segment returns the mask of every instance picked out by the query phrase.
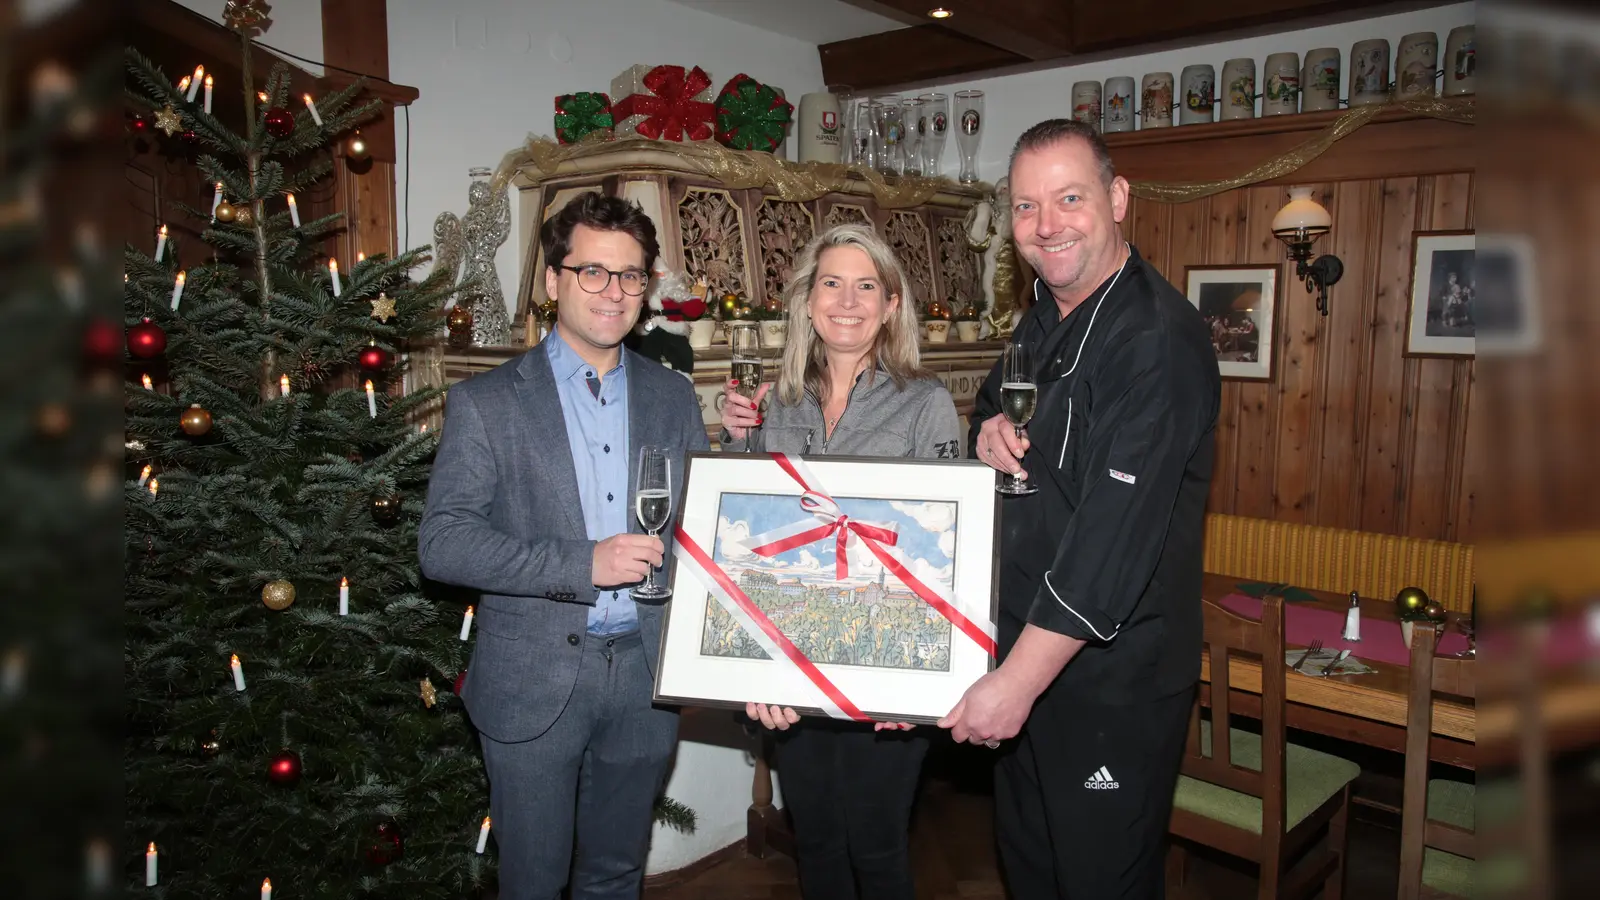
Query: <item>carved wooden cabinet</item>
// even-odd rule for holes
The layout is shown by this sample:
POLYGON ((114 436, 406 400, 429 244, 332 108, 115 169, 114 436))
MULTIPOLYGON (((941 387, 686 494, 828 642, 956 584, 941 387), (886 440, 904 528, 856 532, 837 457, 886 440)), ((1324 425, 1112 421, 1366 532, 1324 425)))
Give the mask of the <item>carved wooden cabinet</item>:
MULTIPOLYGON (((599 191, 637 201, 656 224, 665 265, 706 282, 713 296, 735 293, 755 304, 780 294, 797 253, 817 231, 845 221, 870 224, 887 240, 906 269, 918 308, 937 298, 958 308, 982 299, 979 258, 967 245, 963 224, 969 210, 984 197, 979 189, 946 183, 923 203, 910 208, 889 208, 879 202, 867 180, 851 179, 839 189, 807 200, 786 200, 773 186, 730 187, 673 152, 671 146, 621 142, 614 149, 566 160, 552 173, 524 169, 512 178, 519 210, 522 273, 518 293, 516 322, 547 299, 542 274, 545 267, 536 226, 582 192, 599 191)), ((797 164, 776 161, 780 173, 804 177, 806 170, 797 164)))

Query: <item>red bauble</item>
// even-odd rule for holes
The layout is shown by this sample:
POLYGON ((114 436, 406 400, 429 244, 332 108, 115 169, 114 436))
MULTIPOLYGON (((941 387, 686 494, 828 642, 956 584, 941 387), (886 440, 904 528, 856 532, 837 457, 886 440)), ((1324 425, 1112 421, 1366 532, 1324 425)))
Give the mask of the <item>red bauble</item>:
POLYGON ((264 127, 269 134, 277 138, 288 138, 293 134, 295 127, 295 121, 292 113, 281 107, 270 107, 264 115, 264 127))
POLYGON ((378 372, 387 369, 390 363, 390 354, 381 347, 370 346, 362 349, 358 357, 358 364, 364 370, 371 372, 378 372))
POLYGON ((454 692, 459 696, 462 690, 467 673, 464 669, 458 676, 454 683, 454 692))
POLYGON ((148 359, 161 355, 166 348, 167 336, 163 330, 147 317, 138 324, 128 329, 127 336, 127 346, 130 354, 135 357, 148 359))
POLYGON ((366 858, 369 863, 376 866, 382 866, 404 858, 403 838, 397 823, 389 820, 377 824, 375 840, 366 850, 366 858))
POLYGON ((120 351, 114 324, 109 320, 97 318, 90 321, 85 329, 83 349, 86 359, 91 363, 97 365, 106 365, 118 359, 120 351))
POLYGON ((298 754, 291 750, 283 749, 273 756, 269 766, 268 776, 271 781, 282 786, 293 786, 298 783, 302 775, 302 763, 298 754))
POLYGON ((143 134, 149 131, 149 120, 141 115, 136 114, 132 116, 129 124, 132 131, 137 134, 143 134))
POLYGON ((187 144, 193 144, 198 142, 198 136, 192 129, 185 129, 180 135, 181 140, 187 144))

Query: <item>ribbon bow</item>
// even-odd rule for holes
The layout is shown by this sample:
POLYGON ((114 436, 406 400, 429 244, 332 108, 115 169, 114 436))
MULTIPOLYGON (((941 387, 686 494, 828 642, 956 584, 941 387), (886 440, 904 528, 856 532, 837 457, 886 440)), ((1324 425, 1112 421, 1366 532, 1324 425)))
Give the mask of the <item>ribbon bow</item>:
POLYGON ((647 117, 635 128, 639 134, 650 139, 677 141, 703 141, 713 137, 712 120, 716 111, 711 103, 695 100, 695 96, 711 85, 710 76, 697 66, 686 71, 682 66, 665 65, 655 67, 642 78, 643 86, 651 93, 631 95, 615 104, 614 112, 621 120, 638 114, 647 117))
POLYGON ((556 114, 554 120, 559 143, 575 143, 590 134, 599 131, 608 131, 614 127, 614 117, 610 99, 605 93, 591 92, 579 92, 572 94, 558 96, 555 100, 556 114))
POLYGON ((733 149, 773 151, 783 141, 793 114, 793 106, 780 96, 775 89, 741 74, 727 82, 717 100, 717 141, 733 149))
POLYGON ((891 546, 898 544, 898 535, 892 526, 868 523, 851 519, 830 496, 810 490, 802 492, 799 502, 802 509, 823 522, 818 525, 773 543, 762 544, 752 548, 757 555, 770 556, 833 536, 836 542, 836 576, 839 581, 848 578, 848 547, 852 537, 891 546))

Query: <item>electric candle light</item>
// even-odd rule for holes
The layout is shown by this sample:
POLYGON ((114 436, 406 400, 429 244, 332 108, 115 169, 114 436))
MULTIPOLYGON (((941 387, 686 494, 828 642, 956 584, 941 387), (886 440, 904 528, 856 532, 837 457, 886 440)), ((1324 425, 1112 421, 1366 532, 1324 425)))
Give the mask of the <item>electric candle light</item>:
MULTIPOLYGON (((466 609, 459 635, 460 641, 467 641, 469 636, 474 616, 474 607, 470 605, 466 609)), ((484 828, 486 833, 488 826, 486 818, 484 828)))
POLYGON ((164 251, 168 238, 168 227, 163 223, 158 230, 158 240, 154 260, 158 263, 162 261, 164 255, 164 251))
POLYGON ((158 854, 155 843, 151 842, 148 846, 146 858, 145 886, 149 887, 156 886, 158 882, 158 854))
POLYGON ((152 465, 147 465, 143 467, 138 483, 138 487, 145 487, 151 476, 153 471, 152 465))
POLYGON ((375 419, 377 414, 374 386, 372 380, 365 381, 365 389, 369 410, 369 417, 375 419))
POLYGON ((301 223, 296 200, 292 193, 287 195, 287 203, 292 223, 295 228, 301 227, 301 223))
POLYGON ((203 65, 197 65, 193 75, 189 82, 185 97, 186 102, 193 102, 198 91, 205 76, 205 71, 203 65))
POLYGON ((259 91, 257 94, 257 98, 260 103, 265 104, 269 103, 269 97, 267 93, 263 91, 259 91))
POLYGON ((232 654, 230 665, 236 690, 242 692, 246 690, 246 684, 241 663, 237 654, 232 654))
POLYGON ((157 496, 159 488, 159 479, 151 479, 148 484, 148 490, 152 497, 157 496))
POLYGON ((210 114, 212 109, 213 87, 213 77, 209 74, 204 77, 204 95, 203 108, 205 113, 210 114))
POLYGON ((179 305, 186 281, 186 273, 181 271, 176 275, 175 284, 171 297, 171 309, 175 311, 178 309, 179 305))
POLYGON ((476 847, 476 853, 481 855, 485 852, 489 835, 491 828, 491 818, 487 816, 483 819, 476 847))
POLYGON ((187 90, 192 81, 191 76, 185 75, 180 80, 177 86, 177 90, 186 94, 187 96, 187 90))
POLYGON ((330 258, 328 266, 331 282, 333 296, 337 299, 340 295, 341 291, 341 285, 337 260, 330 258))
POLYGON ((287 397, 290 393, 290 382, 287 374, 281 374, 279 384, 281 396, 287 397))
POLYGON ((142 386, 147 390, 153 390, 153 382, 149 374, 147 373, 142 375, 142 386))
POLYGON ((263 880, 260 896, 260 900, 271 900, 272 894, 272 890, 270 878, 268 878, 263 880))
POLYGON ((223 186, 222 182, 215 182, 214 196, 211 211, 211 218, 215 222, 217 209, 221 202, 222 198, 223 186))
POLYGON ((315 124, 319 127, 323 126, 323 121, 315 104, 310 94, 308 93, 303 95, 303 100, 315 124))
POLYGON ((365 256, 364 252, 358 251, 357 258, 358 265, 365 260, 365 256))
POLYGON ((348 615, 349 593, 348 578, 342 577, 339 590, 339 615, 342 616, 348 615))

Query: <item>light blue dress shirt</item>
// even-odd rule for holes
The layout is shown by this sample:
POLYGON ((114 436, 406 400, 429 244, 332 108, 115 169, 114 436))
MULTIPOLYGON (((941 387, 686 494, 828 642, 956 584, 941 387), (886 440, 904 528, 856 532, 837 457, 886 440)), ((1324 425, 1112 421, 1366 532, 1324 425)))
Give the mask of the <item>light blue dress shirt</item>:
MULTIPOLYGON (((588 539, 598 540, 631 530, 630 512, 632 499, 627 495, 630 473, 626 368, 621 359, 610 372, 600 373, 577 354, 556 329, 543 341, 552 369, 565 421, 588 539), (589 380, 599 378, 598 395, 590 388, 589 380)), ((613 635, 638 629, 637 611, 628 589, 600 591, 595 605, 588 613, 587 632, 594 635, 613 635)))

